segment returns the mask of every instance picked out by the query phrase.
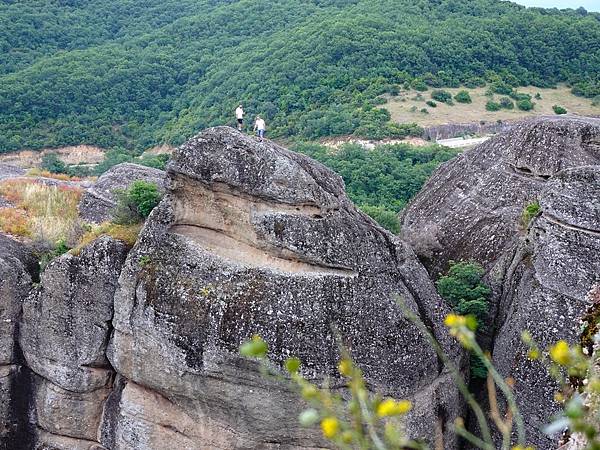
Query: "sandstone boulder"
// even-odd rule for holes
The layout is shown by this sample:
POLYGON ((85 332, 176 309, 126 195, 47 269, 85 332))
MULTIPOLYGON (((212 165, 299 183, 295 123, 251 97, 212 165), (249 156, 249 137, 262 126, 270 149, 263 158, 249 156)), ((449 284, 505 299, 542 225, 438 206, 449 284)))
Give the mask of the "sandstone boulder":
POLYGON ((574 117, 544 117, 518 123, 508 132, 498 136, 446 163, 437 170, 418 195, 403 212, 401 218, 402 229, 401 236, 408 240, 434 277, 445 270, 449 260, 473 259, 490 268, 506 251, 514 246, 524 232, 521 218, 524 207, 537 200, 547 181, 563 169, 585 165, 600 164, 600 120, 574 117))
MULTIPOLYGON (((450 421, 461 412, 461 401, 430 346, 418 330, 406 320, 393 298, 397 293, 411 310, 420 316, 455 359, 460 356, 441 325, 447 310, 411 249, 356 209, 346 197, 342 179, 318 163, 266 141, 259 142, 230 128, 220 127, 205 131, 178 149, 168 167, 168 189, 160 205, 153 211, 125 265, 115 299, 114 332, 107 353, 114 368, 128 380, 119 400, 120 421, 112 427, 115 448, 166 449, 164 429, 169 429, 169 441, 180 443, 181 448, 262 449, 318 448, 324 445, 318 431, 300 428, 296 417, 302 406, 286 386, 264 378, 257 370, 256 363, 238 356, 238 347, 253 334, 260 334, 270 345, 270 358, 276 365, 292 354, 302 358, 304 374, 315 381, 331 376, 336 387, 339 381, 336 366, 340 356, 338 342, 346 346, 367 377, 371 388, 383 394, 412 399, 417 403, 408 431, 431 438, 439 417, 450 421), (132 445, 130 437, 142 426, 147 435, 132 445), (150 388, 152 395, 140 394, 150 388)), ((448 432, 447 443, 449 449, 455 443, 448 432)))
POLYGON ((98 178, 95 184, 89 188, 82 197, 79 206, 80 215, 83 219, 93 223, 99 223, 111 220, 113 211, 116 206, 117 198, 116 191, 127 189, 132 182, 139 180, 155 183, 162 192, 164 189, 165 173, 163 171, 153 168, 130 163, 124 163, 115 166, 98 178))

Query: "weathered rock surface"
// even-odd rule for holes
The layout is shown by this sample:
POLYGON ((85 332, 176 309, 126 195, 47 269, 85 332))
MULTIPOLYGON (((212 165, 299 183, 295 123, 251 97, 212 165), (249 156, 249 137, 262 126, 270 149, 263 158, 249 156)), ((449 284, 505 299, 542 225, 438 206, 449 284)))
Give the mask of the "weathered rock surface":
POLYGON ((7 178, 12 178, 20 176, 24 176, 26 172, 25 170, 19 167, 4 163, 0 163, 0 180, 7 178))
POLYGON ((0 234, 0 425, 0 448, 27 448, 28 443, 27 416, 28 399, 27 394, 28 374, 21 357, 17 341, 18 323, 21 312, 22 304, 31 286, 32 278, 37 277, 38 268, 36 260, 28 248, 4 235, 0 234), (16 442, 21 442, 22 446, 11 446, 16 442))
POLYGON ((522 330, 529 330, 541 347, 546 348, 560 339, 573 343, 578 342, 581 332, 581 321, 590 307, 595 306, 587 294, 600 277, 600 166, 585 166, 566 170, 557 174, 546 186, 540 197, 542 213, 531 226, 527 238, 517 249, 504 277, 504 289, 496 322, 497 332, 493 350, 494 362, 503 374, 515 378, 516 382, 517 399, 523 413, 533 443, 539 448, 551 448, 557 441, 546 438, 540 430, 560 408, 553 400, 556 386, 542 365, 528 360, 527 350, 520 340, 522 330))
POLYGON ((32 291, 24 303, 20 334, 20 342, 28 367, 36 374, 33 378, 32 399, 35 421, 39 431, 36 435, 37 445, 43 448, 90 448, 90 444, 98 445, 104 403, 110 393, 114 372, 107 359, 105 352, 109 337, 113 312, 113 300, 118 278, 128 250, 125 244, 108 237, 101 237, 83 249, 78 257, 67 253, 51 262, 41 276, 40 286, 32 291))
POLYGON ((132 182, 139 180, 155 183, 162 192, 164 190, 165 174, 163 171, 153 168, 130 163, 124 163, 115 166, 101 176, 99 178, 93 186, 88 189, 81 199, 79 206, 80 216, 89 222, 98 223, 111 220, 113 211, 116 206, 117 197, 114 191, 127 189, 132 182))
POLYGON ((489 269, 488 280, 493 290, 488 338, 494 361, 503 375, 515 377, 517 398, 524 416, 530 441, 539 449, 556 449, 557 440, 543 435, 541 429, 559 409, 553 399, 556 387, 543 366, 526 358, 527 351, 521 341, 521 331, 528 329, 543 349, 561 338, 573 343, 579 340, 582 319, 590 306, 588 292, 598 280, 600 270, 600 120, 569 117, 532 119, 518 124, 509 132, 499 136, 447 163, 437 171, 404 213, 402 235, 408 239, 433 276, 446 269, 449 260, 474 259, 489 269), (541 213, 528 228, 521 219, 524 206, 539 201, 541 213))
POLYGON ((519 123, 506 133, 495 137, 476 148, 463 154, 439 168, 420 193, 404 211, 401 218, 402 228, 401 236, 408 240, 433 276, 446 269, 449 260, 475 259, 489 268, 509 249, 513 247, 523 233, 521 218, 524 207, 537 199, 547 180, 565 168, 600 164, 600 119, 568 117, 544 117, 519 123))
MULTIPOLYGON (((300 427, 296 414, 304 407, 288 386, 262 376, 255 362, 238 356, 239 344, 258 333, 270 344, 269 358, 276 366, 292 354, 302 358, 304 375, 317 382, 330 376, 334 390, 341 387, 337 369, 340 341, 365 373, 370 388, 384 395, 412 399, 415 406, 406 423, 409 433, 432 440, 439 419, 445 423, 464 413, 457 390, 425 338, 403 315, 393 296, 399 294, 409 309, 418 314, 456 361, 464 360, 441 323, 448 310, 438 296, 428 274, 408 245, 379 227, 347 200, 342 180, 320 164, 266 141, 260 142, 229 128, 217 127, 198 135, 176 151, 165 176, 153 181, 165 183, 166 195, 147 221, 134 249, 105 236, 75 255, 63 255, 46 267, 39 286, 28 293, 36 262, 20 244, 0 236, 0 298, 7 318, 15 319, 0 339, 0 413, 7 424, 15 415, 14 392, 26 393, 14 430, 26 430, 28 416, 33 430, 29 434, 38 448, 135 450, 198 449, 316 449, 326 446, 318 430, 300 427), (20 347, 33 374, 19 364, 20 347)), ((600 122, 591 119, 553 118, 527 122, 442 167, 404 215, 404 233, 410 238, 431 231, 415 248, 435 274, 451 259, 474 258, 488 266, 494 289, 493 359, 504 375, 513 375, 530 436, 540 449, 554 447, 538 430, 555 409, 552 385, 541 367, 528 361, 518 336, 526 327, 543 346, 561 338, 576 342, 581 318, 591 305, 587 293, 600 272, 600 122), (524 205, 539 200, 542 211, 527 230, 519 222, 524 205)), ((98 222, 113 208, 112 188, 123 188, 136 177, 127 163, 97 183, 80 209, 98 222)), ((446 448, 457 448, 457 441, 446 431, 446 448)))
POLYGON ((438 415, 450 420, 461 410, 461 403, 430 345, 412 324, 405 320, 393 297, 396 293, 429 325, 448 351, 457 355, 441 324, 447 310, 411 249, 360 212, 347 200, 341 179, 320 164, 265 141, 260 143, 228 127, 209 129, 178 149, 168 168, 169 182, 165 198, 150 216, 134 250, 129 255, 115 300, 114 333, 107 352, 114 368, 128 380, 120 398, 120 415, 125 418, 116 424, 115 448, 157 449, 164 448, 165 437, 185 448, 314 448, 324 444, 317 431, 300 428, 296 418, 301 407, 294 392, 260 375, 254 362, 238 357, 237 349, 251 334, 259 333, 270 345, 270 358, 277 363, 295 354, 303 360, 306 375, 317 380, 330 375, 335 381, 339 350, 336 335, 363 369, 371 387, 384 394, 413 398, 417 404, 410 431, 432 436, 438 415), (155 395, 141 395, 141 389, 151 389, 155 395), (136 430, 141 426, 146 432, 143 438, 136 430), (131 413, 143 409, 144 415, 131 413))

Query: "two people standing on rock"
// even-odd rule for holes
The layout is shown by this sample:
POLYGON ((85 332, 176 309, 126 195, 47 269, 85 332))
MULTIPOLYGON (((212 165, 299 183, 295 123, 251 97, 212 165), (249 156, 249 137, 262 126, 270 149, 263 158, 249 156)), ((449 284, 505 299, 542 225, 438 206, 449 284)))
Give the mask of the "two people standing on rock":
MULTIPOLYGON (((258 137, 262 140, 264 136, 266 129, 266 124, 264 119, 257 115, 255 120, 254 125, 253 131, 255 131, 258 137)), ((243 131, 243 123, 245 112, 241 103, 235 110, 235 114, 237 122, 237 127, 239 131, 243 131)))

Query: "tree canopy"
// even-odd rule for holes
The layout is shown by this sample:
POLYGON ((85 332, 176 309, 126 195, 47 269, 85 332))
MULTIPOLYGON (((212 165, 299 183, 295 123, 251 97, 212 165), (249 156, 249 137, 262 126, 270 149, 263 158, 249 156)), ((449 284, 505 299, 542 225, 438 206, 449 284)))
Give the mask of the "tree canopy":
POLYGON ((204 127, 232 122, 233 111, 240 100, 249 113, 266 116, 269 135, 313 139, 321 136, 351 134, 375 138, 419 133, 417 127, 392 125, 388 111, 380 108, 380 95, 397 92, 399 86, 444 87, 496 84, 549 86, 564 81, 571 83, 575 94, 594 97, 600 94, 600 15, 582 10, 528 9, 509 2, 493 0, 159 0, 29 0, 0 2, 0 47, 3 57, 0 63, 0 151, 77 144, 143 149, 158 143, 178 144, 204 127))

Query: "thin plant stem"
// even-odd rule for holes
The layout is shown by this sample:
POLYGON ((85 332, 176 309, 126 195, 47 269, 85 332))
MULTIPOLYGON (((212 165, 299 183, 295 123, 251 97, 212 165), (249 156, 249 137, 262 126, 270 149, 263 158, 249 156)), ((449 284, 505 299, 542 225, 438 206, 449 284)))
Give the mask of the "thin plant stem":
POLYGON ((517 427, 518 443, 524 446, 525 440, 525 432, 523 419, 518 408, 512 391, 504 379, 497 371, 491 362, 485 355, 480 346, 474 340, 472 349, 482 360, 488 371, 492 376, 496 384, 502 391, 506 399, 513 416, 513 419, 517 427))
POLYGON ((513 421, 511 411, 508 412, 506 420, 502 419, 498 405, 496 393, 496 385, 490 372, 488 370, 487 382, 487 386, 490 409, 490 415, 503 437, 503 442, 502 449, 505 450, 509 448, 513 421))
POLYGON ((495 450, 493 445, 485 442, 471 433, 467 431, 467 430, 460 426, 454 426, 454 432, 471 443, 482 450, 495 450))
POLYGON ((386 446, 380 439, 373 425, 373 419, 363 398, 359 394, 357 397, 363 416, 365 419, 368 431, 372 441, 375 446, 376 450, 386 450, 386 446))
POLYGON ((456 366, 448 357, 441 347, 436 339, 419 318, 411 311, 406 306, 400 298, 396 296, 396 301, 403 311, 405 317, 415 324, 426 337, 444 364, 450 371, 456 385, 468 404, 475 414, 479 426, 483 437, 483 442, 485 442, 488 448, 494 450, 493 442, 487 420, 482 409, 468 388, 460 372, 456 366))

